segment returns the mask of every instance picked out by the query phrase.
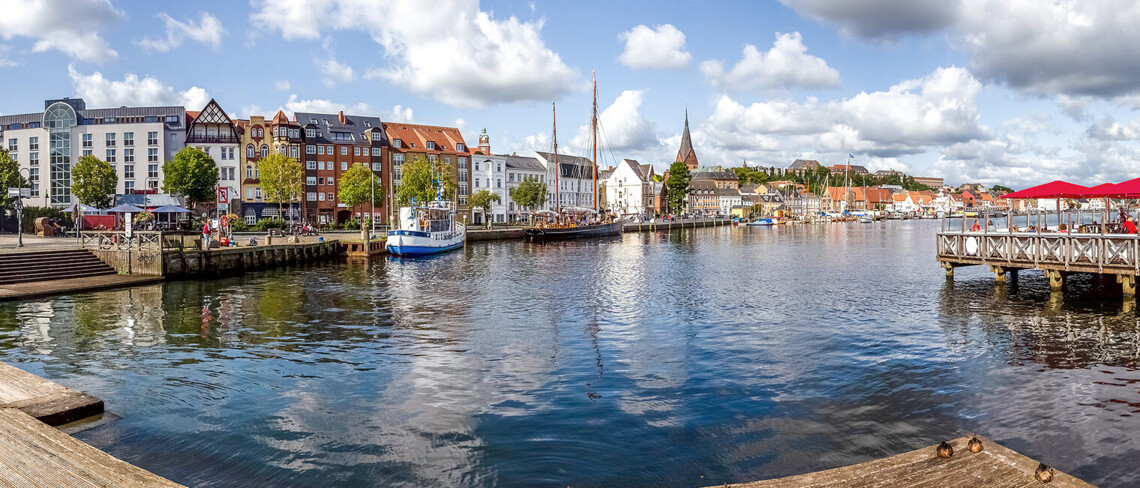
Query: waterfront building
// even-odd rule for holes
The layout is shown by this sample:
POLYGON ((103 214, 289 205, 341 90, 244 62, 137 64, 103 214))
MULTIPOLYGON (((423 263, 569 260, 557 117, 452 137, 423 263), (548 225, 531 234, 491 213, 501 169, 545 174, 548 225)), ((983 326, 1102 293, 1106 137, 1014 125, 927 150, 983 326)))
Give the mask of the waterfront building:
POLYGON ((664 215, 668 213, 667 190, 664 181, 653 181, 651 185, 652 202, 654 215, 664 215))
POLYGON ((741 207, 743 204, 743 200, 740 192, 737 188, 727 187, 721 187, 717 189, 718 201, 718 212, 722 215, 731 215, 733 207, 741 207))
POLYGON ((261 219, 279 217, 289 220, 306 218, 302 212, 301 202, 284 203, 285 215, 280 215, 278 202, 271 202, 266 199, 261 187, 258 162, 272 154, 282 154, 290 158, 300 161, 302 142, 300 126, 286 117, 283 111, 278 111, 272 119, 266 120, 264 116, 252 116, 247 120, 235 120, 241 139, 241 149, 242 192, 241 209, 232 212, 240 215, 250 226, 261 219))
POLYGON ((559 207, 563 208, 569 206, 592 209, 594 205, 594 189, 593 182, 595 166, 588 158, 563 154, 558 154, 558 161, 559 171, 557 181, 557 194, 560 201, 556 206, 555 197, 554 154, 545 152, 536 152, 536 157, 547 169, 546 180, 548 184, 548 201, 551 208, 559 207))
POLYGON ((144 191, 156 192, 162 186, 162 165, 184 146, 186 137, 185 110, 182 106, 127 107, 100 109, 88 109, 83 99, 46 100, 44 112, 0 116, 0 141, 29 179, 32 197, 25 200, 25 205, 63 208, 75 203, 71 190, 71 169, 83 155, 92 155, 111 164, 118 175, 117 193, 127 194, 144 191))
POLYGON ((449 168, 452 181, 456 182, 456 193, 451 197, 458 215, 457 219, 466 223, 472 221, 468 200, 471 193, 470 179, 472 151, 468 148, 458 128, 403 123, 386 123, 384 128, 388 142, 385 166, 390 168, 391 177, 387 181, 386 196, 390 217, 394 219, 396 210, 391 199, 395 189, 400 184, 401 166, 417 158, 423 158, 431 162, 440 161, 449 168))
POLYGON ((547 168, 536 158, 513 155, 505 156, 506 160, 507 186, 507 214, 509 223, 518 221, 536 209, 524 208, 514 202, 510 197, 510 190, 518 186, 521 182, 530 180, 549 184, 546 180, 547 168))
POLYGON ((471 161, 471 194, 484 190, 492 192, 499 196, 499 201, 492 203, 488 215, 483 215, 484 210, 480 208, 472 208, 471 222, 476 225, 483 225, 488 222, 501 223, 507 222, 507 218, 509 203, 509 185, 507 185, 507 160, 506 156, 488 154, 486 155, 473 155, 471 161))
POLYGON ((684 162, 690 171, 696 170, 699 166, 699 162, 691 141, 688 118, 686 108, 685 117, 685 123, 679 150, 677 154, 676 161, 684 162))
POLYGON ((719 189, 714 181, 710 179, 703 179, 701 180, 691 180, 689 188, 689 193, 687 196, 687 205, 688 213, 695 216, 711 216, 716 214, 720 209, 720 204, 719 189))
POLYGON ((318 224, 342 224, 351 218, 361 221, 377 216, 383 220, 388 213, 385 205, 370 206, 363 204, 350 208, 339 201, 339 184, 344 173, 354 166, 359 165, 369 168, 380 181, 376 190, 381 196, 388 186, 385 180, 390 171, 384 171, 384 147, 388 143, 382 121, 378 117, 354 115, 346 115, 341 111, 335 114, 298 112, 294 113, 293 121, 301 127, 304 144, 305 183, 304 206, 307 215, 318 224))
POLYGON ((696 170, 691 173, 691 181, 705 180, 713 182, 717 188, 724 188, 739 189, 739 178, 735 172, 729 171, 719 165, 711 167, 703 167, 696 170))
POLYGON ((652 164, 641 164, 634 160, 623 159, 621 163, 615 168, 606 180, 605 195, 607 202, 606 208, 618 216, 630 216, 651 217, 654 212, 654 199, 652 191, 653 178, 655 174, 652 164))
POLYGON ((215 100, 211 99, 200 111, 186 111, 186 134, 185 145, 200 149, 214 160, 219 174, 218 186, 228 188, 231 199, 228 203, 232 205, 235 200, 240 200, 241 178, 239 146, 241 142, 237 127, 226 113, 215 100))
POLYGON ((796 159, 787 169, 786 173, 791 173, 800 176, 802 176, 815 170, 823 166, 816 160, 812 160, 796 159))

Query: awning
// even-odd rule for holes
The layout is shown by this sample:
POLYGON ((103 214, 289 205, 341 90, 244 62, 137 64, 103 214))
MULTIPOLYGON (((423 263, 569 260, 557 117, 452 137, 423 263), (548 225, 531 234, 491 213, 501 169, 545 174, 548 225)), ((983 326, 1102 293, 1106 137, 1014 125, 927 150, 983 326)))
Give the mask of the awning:
POLYGON ((1080 198, 1086 196, 1090 189, 1086 187, 1058 180, 1052 182, 1011 193, 1002 196, 1002 198, 1011 199, 1065 198, 1080 198))
POLYGON ((1132 198, 1140 196, 1140 178, 1130 180, 1116 184, 1110 184, 1108 183, 1091 188, 1089 192, 1085 195, 1091 198, 1132 198))
POLYGON ((105 211, 108 213, 137 213, 145 211, 141 208, 137 207, 133 205, 123 204, 107 210, 105 211))
POLYGON ((190 213, 190 210, 184 208, 179 206, 173 205, 166 205, 152 210, 153 213, 190 213))

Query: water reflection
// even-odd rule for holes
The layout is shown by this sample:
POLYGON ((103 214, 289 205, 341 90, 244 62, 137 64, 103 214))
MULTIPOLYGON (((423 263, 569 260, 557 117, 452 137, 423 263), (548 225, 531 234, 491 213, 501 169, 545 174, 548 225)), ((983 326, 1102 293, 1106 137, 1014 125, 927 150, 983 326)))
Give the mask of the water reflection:
POLYGON ((0 343, 5 360, 101 397, 122 420, 79 434, 85 441, 188 485, 359 486, 679 486, 709 485, 787 475, 864 461, 976 430, 1100 484, 1140 483, 1130 461, 1140 450, 1130 433, 1137 427, 1140 336, 1135 307, 1090 281, 1075 280, 1066 296, 1051 295, 1040 274, 1023 273, 1016 285, 996 285, 986 270, 962 268, 949 284, 932 258, 937 222, 894 222, 886 224, 705 229, 625 235, 618 239, 538 245, 516 242, 482 243, 436 258, 297 268, 203 282, 184 282, 0 305, 0 343))

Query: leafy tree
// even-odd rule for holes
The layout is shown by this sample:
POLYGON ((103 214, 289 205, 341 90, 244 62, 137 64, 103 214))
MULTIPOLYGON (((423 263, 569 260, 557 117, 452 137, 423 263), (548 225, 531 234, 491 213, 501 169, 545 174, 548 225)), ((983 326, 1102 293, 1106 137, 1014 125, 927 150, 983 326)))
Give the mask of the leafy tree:
POLYGON ((490 224, 490 209, 493 203, 500 201, 500 197, 497 193, 487 190, 479 190, 471 195, 468 201, 471 207, 482 209, 485 217, 489 220, 486 221, 490 224))
POLYGON ((547 187, 546 183, 541 183, 535 180, 528 180, 521 181, 516 187, 509 189, 509 195, 512 200, 521 207, 533 210, 540 208, 547 199, 547 187))
POLYGON ((396 205, 406 205, 413 201, 418 202, 426 202, 435 200, 437 193, 437 185, 442 183, 443 191, 443 199, 448 200, 454 195, 456 186, 451 176, 450 167, 437 160, 434 164, 422 157, 418 157, 412 161, 404 163, 401 167, 401 185, 396 188, 394 194, 396 205))
POLYGON ((991 187, 992 192, 993 191, 1009 193, 1013 192, 1014 191, 1010 188, 1006 186, 1000 185, 995 185, 991 187))
POLYGON ((259 179, 265 201, 278 203, 280 214, 284 215, 283 208, 284 204, 300 201, 304 190, 304 169, 301 163, 280 153, 272 154, 258 162, 259 179))
POLYGON ((677 214, 681 213, 685 207, 687 196, 689 192, 689 184, 691 179, 691 175, 687 166, 684 162, 678 161, 671 164, 669 171, 669 176, 665 183, 667 194, 667 203, 668 207, 672 213, 677 214))
POLYGON ((13 202, 7 195, 7 188, 12 187, 19 187, 24 188, 28 186, 26 180, 20 175, 18 163, 11 158, 7 150, 0 149, 0 186, 0 193, 0 207, 7 208, 11 208, 13 202))
POLYGON ((117 185, 117 175, 115 170, 110 164, 91 155, 80 157, 79 162, 73 167, 71 172, 72 186, 71 190, 81 204, 88 205, 99 208, 106 208, 110 206, 112 201, 111 195, 115 193, 117 185))
POLYGON ((167 161, 163 167, 164 176, 163 190, 168 193, 181 195, 185 197, 190 205, 199 202, 212 202, 215 197, 215 192, 219 177, 215 161, 208 154, 197 148, 188 146, 180 150, 171 161, 167 161))
POLYGON ((745 184, 749 183, 760 184, 766 183, 770 178, 769 174, 759 170, 745 166, 732 168, 730 169, 738 176, 739 184, 745 184))
POLYGON ((366 165, 357 164, 341 175, 339 185, 338 200, 351 208, 370 201, 374 207, 379 206, 383 200, 383 187, 379 179, 366 165))

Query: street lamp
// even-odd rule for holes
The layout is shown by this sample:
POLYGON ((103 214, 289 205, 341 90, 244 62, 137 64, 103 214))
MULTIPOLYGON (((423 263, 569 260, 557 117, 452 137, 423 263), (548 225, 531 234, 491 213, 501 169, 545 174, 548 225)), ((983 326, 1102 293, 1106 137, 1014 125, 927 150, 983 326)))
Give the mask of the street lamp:
MULTIPOLYGON (((17 226, 18 236, 17 247, 20 248, 24 247, 22 240, 22 226, 23 228, 22 212, 24 205, 22 200, 24 192, 24 185, 22 184, 18 187, 20 188, 19 193, 15 198, 14 205, 16 207, 17 219, 17 226)), ((24 180, 29 185, 28 189, 30 193, 30 168, 19 168, 17 173, 28 172, 28 177, 24 180)))

